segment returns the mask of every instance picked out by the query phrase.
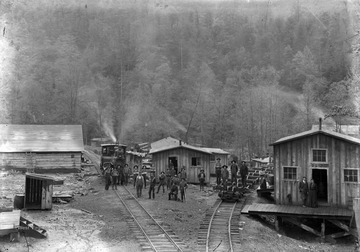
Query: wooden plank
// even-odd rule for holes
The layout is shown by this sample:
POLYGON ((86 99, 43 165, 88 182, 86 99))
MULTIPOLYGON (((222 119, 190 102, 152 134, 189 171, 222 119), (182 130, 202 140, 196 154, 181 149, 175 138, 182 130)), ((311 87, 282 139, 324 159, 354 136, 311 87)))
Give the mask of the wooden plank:
POLYGON ((289 222, 303 229, 320 237, 321 237, 321 233, 314 229, 300 222, 293 218, 285 217, 284 216, 283 221, 285 221, 289 222))
POLYGON ((20 216, 21 210, 14 210, 10 212, 1 212, 0 215, 0 230, 11 229, 16 228, 19 226, 20 222, 20 216))
POLYGON ((335 239, 351 235, 350 233, 343 231, 341 232, 335 233, 330 235, 326 235, 325 237, 326 239, 330 237, 333 239, 335 239))

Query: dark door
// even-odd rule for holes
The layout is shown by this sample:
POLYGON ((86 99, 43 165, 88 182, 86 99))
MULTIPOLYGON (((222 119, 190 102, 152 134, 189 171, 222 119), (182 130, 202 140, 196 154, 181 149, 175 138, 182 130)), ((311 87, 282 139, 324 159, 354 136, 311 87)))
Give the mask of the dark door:
POLYGON ((317 185, 318 189, 317 198, 318 196, 318 201, 323 201, 327 202, 328 198, 327 199, 328 191, 328 187, 327 170, 325 169, 313 169, 312 172, 312 177, 317 185))
POLYGON ((177 157, 169 157, 169 166, 170 168, 173 167, 177 175, 178 171, 178 162, 177 157))

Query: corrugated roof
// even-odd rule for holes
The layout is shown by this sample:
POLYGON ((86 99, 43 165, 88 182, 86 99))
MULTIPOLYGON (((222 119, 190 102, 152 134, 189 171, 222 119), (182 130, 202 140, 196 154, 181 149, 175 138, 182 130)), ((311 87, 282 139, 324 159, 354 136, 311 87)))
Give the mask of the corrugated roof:
POLYGON ((0 152, 76 152, 84 150, 82 127, 81 125, 22 125, 0 124, 0 152))
POLYGON ((317 130, 311 129, 313 130, 306 131, 293 135, 282 138, 271 144, 269 145, 275 145, 286 142, 312 135, 318 134, 322 134, 337 138, 339 139, 360 145, 360 139, 358 138, 353 137, 340 133, 332 131, 326 130, 317 130))

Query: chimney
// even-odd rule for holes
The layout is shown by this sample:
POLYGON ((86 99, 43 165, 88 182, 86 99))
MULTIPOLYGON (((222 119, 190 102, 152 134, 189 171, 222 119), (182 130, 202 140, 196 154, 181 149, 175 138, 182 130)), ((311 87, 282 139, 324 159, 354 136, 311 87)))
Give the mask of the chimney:
POLYGON ((319 121, 319 130, 322 130, 322 118, 320 116, 319 121))
POLYGON ((179 145, 181 146, 182 145, 182 141, 180 139, 179 141, 179 145))

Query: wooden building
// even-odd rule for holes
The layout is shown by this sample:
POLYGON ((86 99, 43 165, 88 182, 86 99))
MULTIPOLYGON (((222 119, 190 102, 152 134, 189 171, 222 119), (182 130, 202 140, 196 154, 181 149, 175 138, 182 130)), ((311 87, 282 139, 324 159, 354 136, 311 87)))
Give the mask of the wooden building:
POLYGON ((318 200, 320 206, 331 206, 352 208, 353 198, 360 198, 360 139, 339 133, 321 129, 321 123, 319 129, 314 129, 290 136, 282 138, 272 144, 274 152, 274 162, 275 188, 274 195, 276 204, 290 204, 301 205, 301 200, 299 190, 299 183, 304 175, 309 182, 312 177, 318 186, 318 200))
POLYGON ((4 124, 0 126, 0 168, 12 169, 28 171, 34 171, 39 173, 48 172, 78 172, 81 168, 81 156, 84 149, 82 129, 82 125, 16 125, 4 124))
POLYGON ((195 147, 187 144, 183 144, 181 141, 177 141, 177 145, 173 145, 161 147, 157 149, 151 149, 150 153, 152 156, 152 165, 157 177, 161 171, 166 171, 171 162, 173 164, 175 169, 179 171, 181 170, 181 167, 186 166, 187 175, 188 179, 186 180, 190 183, 198 183, 198 175, 203 168, 206 175, 205 183, 209 183, 210 177, 210 165, 212 153, 205 150, 201 148, 195 147))

